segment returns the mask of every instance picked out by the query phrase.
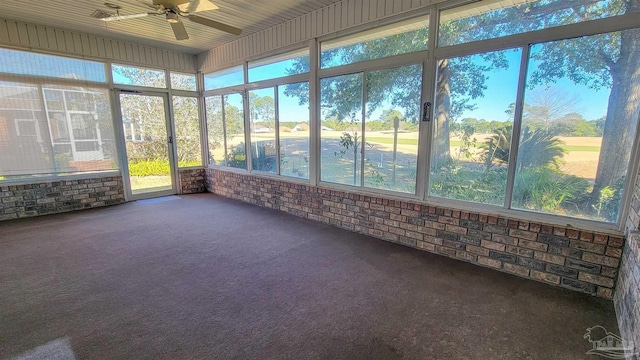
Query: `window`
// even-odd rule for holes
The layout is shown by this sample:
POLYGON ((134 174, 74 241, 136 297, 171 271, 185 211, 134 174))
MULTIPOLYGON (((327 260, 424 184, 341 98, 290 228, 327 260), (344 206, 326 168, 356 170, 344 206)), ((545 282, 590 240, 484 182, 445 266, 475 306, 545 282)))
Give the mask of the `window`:
POLYGON ((585 21, 603 18, 634 12, 638 12, 640 8, 629 3, 607 0, 579 0, 575 1, 563 0, 548 0, 526 1, 498 0, 500 1, 483 1, 442 11, 440 15, 438 46, 447 46, 523 33, 585 21))
POLYGON ((175 129, 177 153, 178 157, 178 168, 189 167, 202 166, 202 156, 200 132, 200 125, 198 113, 198 99, 194 97, 173 96, 173 103, 174 125, 175 129))
POLYGON ((0 82, 0 117, 8 134, 0 155, 0 175, 6 179, 29 177, 33 176, 94 171, 113 170, 117 169, 114 136, 108 91, 106 89, 11 82, 0 82))
POLYGON ((244 82, 243 66, 242 65, 207 74, 204 74, 204 84, 205 90, 210 90, 233 86, 242 85, 244 82))
POLYGON ((259 90, 249 91, 250 126, 251 140, 252 162, 251 169, 266 172, 277 173, 276 121, 274 88, 268 88, 259 90))
POLYGON ((309 179, 309 118, 308 97, 309 82, 286 84, 264 89, 249 91, 249 102, 251 131, 252 170, 267 172, 287 176, 309 179))
POLYGON ((112 73, 114 84, 116 84, 158 88, 167 88, 165 73, 163 70, 158 70, 133 66, 117 65, 113 64, 112 67, 112 73))
POLYGON ((171 88, 175 90, 197 91, 196 78, 195 74, 185 74, 173 72, 170 72, 171 88))
POLYGON ((510 147, 521 57, 521 48, 439 60, 437 77, 433 140, 431 147, 431 170, 429 195, 503 206, 505 201, 510 147))
POLYGON ((411 65, 397 68, 368 72, 366 76, 366 91, 364 144, 363 148, 364 156, 364 187, 383 189, 415 194, 417 167, 418 146, 422 69, 422 65, 411 65))
POLYGON ((291 52, 261 60, 249 62, 248 67, 248 81, 253 82, 277 78, 287 76, 306 73, 309 72, 309 52, 307 48, 299 51, 291 52))
POLYGON ((105 64, 99 62, 77 59, 12 50, 0 48, 0 57, 2 60, 0 63, 0 73, 4 73, 20 75, 28 75, 52 78, 59 78, 104 83, 106 83, 106 77, 105 64))
POLYGON ((321 91, 321 151, 320 156, 321 172, 321 180, 336 183, 360 186, 361 176, 362 116, 362 87, 363 77, 361 73, 321 79, 320 83, 321 91))
POLYGON ((321 180, 336 183, 402 192, 415 194, 416 188, 417 160, 422 69, 422 65, 410 65, 388 69, 321 79, 321 180), (363 79, 365 83, 366 93, 363 94, 363 79))
POLYGON ((537 44, 531 47, 525 94, 512 204, 514 208, 610 222, 617 222, 633 143, 636 136, 640 107, 637 100, 640 93, 640 87, 636 81, 618 81, 614 80, 637 78, 637 58, 633 64, 627 62, 629 44, 621 41, 621 32, 537 44))
POLYGON ((209 149, 209 164, 215 165, 246 169, 245 134, 243 104, 243 100, 241 94, 231 94, 220 96, 211 96, 205 98, 208 131, 209 149))
POLYGON ((378 27, 374 29, 349 36, 322 42, 321 46, 320 65, 322 69, 327 68, 408 53, 426 50, 428 39, 428 17, 421 17, 386 26, 378 27))
POLYGON ((278 122, 280 157, 280 175, 309 179, 309 83, 305 82, 292 84, 283 85, 277 86, 278 92, 278 122))

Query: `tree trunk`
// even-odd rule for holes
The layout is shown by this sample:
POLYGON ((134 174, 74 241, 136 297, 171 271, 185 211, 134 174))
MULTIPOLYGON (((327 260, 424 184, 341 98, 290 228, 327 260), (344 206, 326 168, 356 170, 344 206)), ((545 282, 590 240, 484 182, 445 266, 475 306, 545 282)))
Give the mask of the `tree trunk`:
POLYGON ((611 92, 609 98, 598 168, 592 195, 597 198, 604 187, 613 185, 626 174, 633 142, 635 138, 637 125, 639 120, 640 102, 640 48, 640 29, 621 31, 621 44, 619 61, 611 68, 612 83, 611 92))
POLYGON ((450 69, 448 59, 438 61, 436 100, 435 119, 433 141, 431 164, 432 169, 436 169, 450 161, 450 141, 449 124, 451 107, 450 92, 450 69))

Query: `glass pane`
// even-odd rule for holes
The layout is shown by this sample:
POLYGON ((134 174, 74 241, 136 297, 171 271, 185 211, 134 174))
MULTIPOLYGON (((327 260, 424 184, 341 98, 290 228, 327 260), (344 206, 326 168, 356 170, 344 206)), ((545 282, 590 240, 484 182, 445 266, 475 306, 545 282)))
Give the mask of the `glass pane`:
POLYGON ((503 205, 505 198, 509 153, 514 116, 513 111, 517 91, 521 54, 521 49, 514 49, 440 60, 438 66, 434 127, 431 157, 430 195, 454 199, 497 205, 503 205))
POLYGON ((223 96, 224 106, 224 115, 226 138, 226 165, 230 167, 246 169, 245 130, 244 122, 243 101, 242 95, 238 94, 232 94, 223 96))
POLYGON ((289 176, 308 179, 309 177, 309 82, 290 84, 278 87, 278 105, 280 149, 280 175, 289 176))
POLYGON ((367 93, 364 152, 364 186, 369 187, 411 193, 415 193, 417 162, 422 73, 422 65, 412 65, 403 67, 372 72, 367 73, 367 93))
POLYGON ((84 91, 65 91, 65 98, 67 110, 76 111, 92 111, 95 104, 92 98, 93 95, 84 91))
POLYGON ((276 136, 274 88, 269 88, 265 89, 249 91, 250 127, 251 135, 252 169, 265 172, 276 173, 277 155, 276 136))
POLYGON ((627 79, 638 79, 638 59, 630 61, 633 43, 620 40, 627 36, 639 36, 636 29, 620 33, 614 33, 532 45, 528 73, 522 127, 517 163, 512 207, 560 215, 614 222, 618 219, 623 189, 633 143, 635 139, 640 110, 638 99, 640 95, 640 83, 627 79))
POLYGON ((126 139, 126 149, 131 187, 133 195, 173 189, 170 163, 164 101, 163 97, 132 94, 120 94, 120 99, 123 124, 125 128, 129 128, 132 132, 126 139))
POLYGON ((205 97, 205 106, 207 122, 209 161, 209 165, 225 165, 225 161, 226 157, 225 152, 224 136, 222 96, 205 97))
POLYGON ((165 73, 163 70, 158 70, 138 67, 119 65, 114 64, 112 67, 112 74, 114 83, 118 84, 140 86, 146 87, 163 88, 167 88, 165 73))
POLYGON ((171 88, 176 90, 197 91, 196 75, 190 74, 185 74, 170 72, 171 88))
POLYGON ((320 79, 321 88, 321 180, 330 182, 360 186, 361 181, 362 139, 362 73, 320 79))
POLYGON ((235 67, 207 74, 204 74, 204 84, 205 90, 210 90, 243 84, 244 80, 243 68, 241 65, 235 67))
POLYGON ((440 17, 438 46, 447 46, 523 33, 543 29, 640 11, 640 7, 631 2, 607 0, 548 0, 526 1, 498 0, 500 1, 482 1, 442 11, 440 17))
POLYGON ((308 49, 303 49, 305 50, 292 52, 262 60, 249 62, 248 71, 249 82, 254 82, 264 80, 305 73, 309 72, 309 60, 308 49))
POLYGON ((0 62, 0 72, 12 74, 29 75, 70 79, 106 83, 106 77, 105 64, 99 62, 69 58, 5 49, 0 48, 0 57, 3 61, 0 62))
POLYGON ((110 170, 118 169, 115 159, 114 136, 108 91, 103 89, 99 89, 43 85, 41 90, 38 86, 16 83, 0 82, 0 100, 6 106, 0 117, 0 129, 3 133, 0 155, 0 176, 5 179, 30 177, 38 174, 42 175, 110 170), (86 108, 92 111, 69 111, 65 99, 78 95, 87 100, 86 108), (45 112, 40 106, 44 104, 55 104, 56 111, 45 112))
POLYGON ((428 39, 428 16, 380 27, 353 35, 323 42, 321 44, 321 55, 320 62, 321 68, 327 68, 396 55, 426 50, 428 39))
POLYGON ((189 167, 202 166, 202 155, 200 133, 200 126, 198 110, 198 99, 194 97, 186 97, 174 96, 173 100, 176 142, 178 161, 178 167, 189 167))

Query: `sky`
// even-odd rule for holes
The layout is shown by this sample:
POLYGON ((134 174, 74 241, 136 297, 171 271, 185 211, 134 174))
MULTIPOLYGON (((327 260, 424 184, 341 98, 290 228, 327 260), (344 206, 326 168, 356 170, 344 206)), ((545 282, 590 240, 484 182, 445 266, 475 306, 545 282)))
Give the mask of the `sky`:
MULTIPOLYGON (((93 81, 103 82, 107 80, 104 74, 104 64, 97 62, 31 53, 19 51, 0 49, 0 55, 5 60, 0 63, 0 72, 19 74, 34 74, 44 76, 60 77, 75 74, 80 77, 93 81), (34 62, 41 65, 33 67, 34 62)), ((473 117, 478 119, 508 121, 508 116, 505 111, 515 100, 516 88, 520 58, 520 51, 507 51, 508 69, 499 69, 487 73, 486 88, 483 97, 475 99, 476 109, 464 112, 461 117, 473 117)), ((597 91, 582 85, 576 85, 567 79, 560 79, 552 86, 566 93, 577 100, 573 111, 580 113, 586 120, 592 120, 600 118, 606 114, 609 90, 605 89, 597 91)), ((280 121, 287 122, 308 121, 308 117, 299 115, 308 113, 308 105, 299 105, 298 99, 294 97, 286 97, 281 91, 280 96, 280 121)), ((288 60, 277 63, 250 69, 250 80, 259 80, 287 75, 287 69, 291 67, 292 60, 288 60)), ((242 74, 235 71, 215 80, 217 84, 242 82, 242 74)), ((370 119, 377 119, 383 110, 391 108, 388 102, 374 112, 370 119)), ((114 72, 114 80, 118 83, 131 83, 126 78, 114 72)), ((527 90, 525 100, 530 101, 531 90, 527 90)), ((537 67, 533 60, 530 64, 530 69, 537 67)))

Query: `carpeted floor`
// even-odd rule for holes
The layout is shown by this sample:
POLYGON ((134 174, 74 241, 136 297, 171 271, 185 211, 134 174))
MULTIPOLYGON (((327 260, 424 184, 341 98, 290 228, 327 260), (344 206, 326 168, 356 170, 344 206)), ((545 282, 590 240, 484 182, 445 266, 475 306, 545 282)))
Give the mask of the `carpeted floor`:
POLYGON ((130 203, 109 208, 0 223, 0 359, 11 358, 50 343, 69 344, 76 359, 510 359, 591 359, 586 353, 592 346, 582 337, 588 327, 599 324, 617 333, 612 303, 606 301, 360 235, 296 217, 207 194, 197 194, 162 202, 130 203))

